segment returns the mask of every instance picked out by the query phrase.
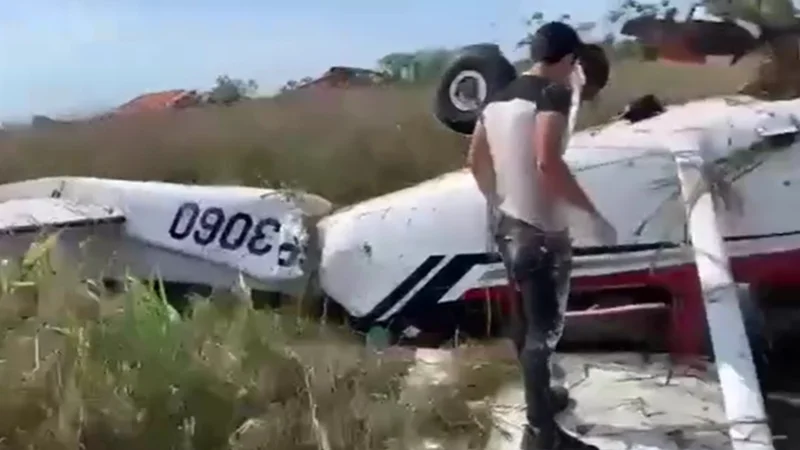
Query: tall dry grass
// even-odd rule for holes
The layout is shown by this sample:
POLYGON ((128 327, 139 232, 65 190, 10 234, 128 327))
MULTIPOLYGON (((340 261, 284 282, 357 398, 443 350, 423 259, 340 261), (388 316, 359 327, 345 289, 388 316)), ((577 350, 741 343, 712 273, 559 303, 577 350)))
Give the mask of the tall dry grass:
POLYGON ((510 365, 456 357, 453 361, 453 377, 440 384, 410 383, 407 375, 415 360, 408 354, 379 354, 361 345, 347 330, 307 320, 289 311, 255 311, 244 291, 196 300, 192 315, 180 321, 157 288, 130 279, 122 292, 112 293, 77 278, 75 266, 60 259, 54 237, 35 245, 23 261, 2 261, 0 275, 0 449, 237 449, 324 450, 423 449, 426 442, 437 442, 445 448, 483 449, 492 425, 490 406, 485 401, 513 372, 510 365))
MULTIPOLYGON (((466 142, 464 138, 447 131, 431 115, 432 89, 415 87, 386 87, 319 92, 301 92, 281 98, 261 99, 234 106, 191 110, 77 125, 66 128, 42 131, 17 132, 0 139, 0 182, 50 175, 78 175, 204 183, 285 184, 303 188, 324 196, 338 204, 346 204, 409 185, 462 165, 466 142)), ((671 103, 701 96, 733 92, 748 74, 741 67, 668 65, 657 63, 626 63, 615 68, 610 84, 599 100, 583 109, 581 125, 594 125, 614 115, 631 99, 651 92, 671 103)))

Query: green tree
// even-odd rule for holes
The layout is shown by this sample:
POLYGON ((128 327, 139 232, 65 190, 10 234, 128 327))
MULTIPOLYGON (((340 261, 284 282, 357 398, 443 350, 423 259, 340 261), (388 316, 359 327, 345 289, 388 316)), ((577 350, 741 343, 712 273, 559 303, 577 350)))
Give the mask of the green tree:
POLYGON ((280 92, 287 92, 295 89, 301 84, 296 80, 289 80, 280 88, 280 92))
POLYGON ((232 104, 244 99, 250 98, 258 91, 258 85, 254 79, 246 80, 230 78, 227 74, 217 77, 216 84, 213 89, 209 92, 209 103, 227 105, 232 104))
POLYGON ((396 80, 402 79, 406 72, 414 70, 415 54, 413 53, 408 53, 396 52, 383 56, 378 62, 379 69, 389 74, 390 77, 396 80))
POLYGON ((453 55, 454 51, 443 48, 428 49, 417 51, 414 55, 414 63, 417 71, 416 76, 417 81, 426 82, 432 80, 438 79, 442 74, 453 55))
POLYGON ((424 49, 409 53, 391 53, 381 58, 378 62, 378 69, 388 74, 391 79, 415 82, 427 82, 437 79, 442 73, 454 52, 453 50, 442 48, 434 48, 432 49, 424 49))

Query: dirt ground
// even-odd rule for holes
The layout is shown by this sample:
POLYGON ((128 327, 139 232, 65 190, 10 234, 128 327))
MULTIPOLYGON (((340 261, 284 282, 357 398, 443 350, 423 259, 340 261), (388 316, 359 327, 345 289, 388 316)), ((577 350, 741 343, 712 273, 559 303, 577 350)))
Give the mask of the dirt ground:
MULTIPOLYGON (((562 424, 604 450, 726 450, 731 447, 715 365, 705 362, 695 362, 691 366, 673 364, 666 355, 627 353, 597 353, 585 354, 565 353, 559 355, 555 374, 561 373, 564 384, 570 387, 574 403, 558 418, 562 424)), ((800 449, 800 370, 793 357, 775 360, 766 401, 775 450, 800 449)), ((518 450, 524 416, 524 405, 521 387, 517 381, 507 385, 495 399, 496 416, 500 426, 488 441, 487 450, 518 450)), ((424 359, 438 358, 435 351, 424 359)))

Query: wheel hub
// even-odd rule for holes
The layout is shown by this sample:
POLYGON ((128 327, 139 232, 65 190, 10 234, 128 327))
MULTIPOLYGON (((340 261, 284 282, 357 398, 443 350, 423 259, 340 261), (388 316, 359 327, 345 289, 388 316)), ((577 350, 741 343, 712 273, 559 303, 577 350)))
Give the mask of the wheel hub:
POLYGON ((487 85, 486 81, 482 75, 475 71, 465 71, 458 74, 449 86, 449 97, 454 107, 461 111, 467 112, 479 109, 486 99, 487 93, 487 85))

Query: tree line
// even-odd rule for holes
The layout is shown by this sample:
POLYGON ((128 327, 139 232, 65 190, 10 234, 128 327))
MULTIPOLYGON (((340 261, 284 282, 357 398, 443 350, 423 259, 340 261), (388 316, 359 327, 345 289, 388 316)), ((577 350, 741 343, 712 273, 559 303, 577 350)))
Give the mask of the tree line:
MULTIPOLYGON (((418 83, 423 84, 435 82, 441 75, 454 55, 458 52, 460 48, 444 48, 440 47, 423 49, 409 52, 394 52, 381 57, 376 63, 376 71, 384 74, 386 79, 393 82, 418 83)), ((600 39, 587 39, 593 42, 602 43, 611 58, 615 60, 640 57, 642 53, 641 46, 636 41, 627 39, 620 39, 611 32, 600 39)), ((545 22, 545 16, 538 12, 531 15, 526 21, 527 27, 532 30, 545 22)), ((289 80, 280 90, 285 92, 312 81, 312 77, 306 77, 301 80, 289 80)), ((580 33, 586 35, 593 31, 596 25, 594 22, 572 23, 580 33)), ((556 19, 561 21, 572 22, 571 17, 565 14, 556 19)), ((517 44, 520 48, 525 45, 527 41, 525 37, 517 44)), ((524 64, 524 60, 516 63, 524 64)))
MULTIPOLYGON (((602 45, 612 61, 643 58, 648 50, 638 41, 621 37, 616 31, 625 20, 645 16, 659 16, 675 19, 678 11, 671 0, 640 1, 636 0, 620 0, 618 7, 609 9, 598 21, 575 23, 569 14, 564 14, 554 19, 570 23, 584 36, 585 40, 602 45), (607 32, 599 38, 596 31, 602 25, 606 25, 607 32)), ((697 0, 691 8, 704 7, 707 13, 723 20, 742 20, 761 26, 783 27, 798 25, 797 10, 791 0, 697 0)), ((408 52, 394 52, 384 56, 377 61, 376 70, 385 74, 386 78, 395 82, 420 83, 432 83, 438 79, 453 56, 460 49, 432 48, 408 52)), ((531 15, 526 21, 528 32, 517 45, 524 46, 532 31, 546 21, 544 13, 538 12, 531 15)), ((290 80, 283 88, 284 92, 311 81, 310 76, 300 81, 290 80)), ((522 65, 527 61, 517 61, 518 65, 522 65)))

